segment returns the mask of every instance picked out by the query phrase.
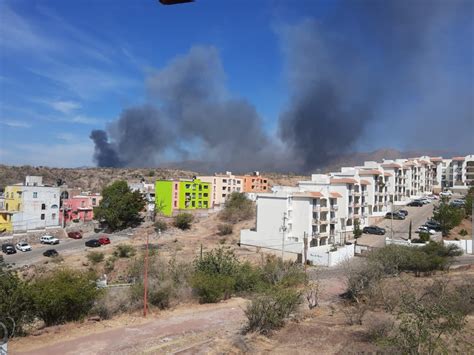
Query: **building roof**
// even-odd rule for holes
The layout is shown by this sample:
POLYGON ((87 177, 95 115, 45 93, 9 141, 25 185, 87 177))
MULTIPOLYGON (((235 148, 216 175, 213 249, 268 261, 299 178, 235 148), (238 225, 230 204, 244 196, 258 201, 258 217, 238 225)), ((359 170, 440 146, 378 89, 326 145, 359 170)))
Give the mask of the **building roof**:
POLYGON ((331 184, 341 184, 339 183, 346 184, 356 184, 357 182, 358 181, 352 178, 331 178, 330 181, 331 184))
POLYGON ((384 171, 384 176, 388 177, 393 176, 391 173, 385 172, 384 171))
POLYGON ((361 170, 359 171, 359 175, 378 175, 382 174, 379 170, 373 169, 370 169, 366 170, 361 170))
POLYGON ((387 168, 401 168, 401 165, 400 164, 392 163, 385 163, 387 164, 382 164, 381 163, 382 167, 387 168))
POLYGON ((439 162, 443 160, 443 158, 441 157, 430 157, 430 160, 433 162, 439 162))
POLYGON ((333 198, 341 198, 342 196, 340 193, 336 192, 330 192, 330 197, 333 198))
POLYGON ((361 186, 362 185, 370 185, 371 183, 369 181, 362 179, 360 181, 361 186))
POLYGON ((407 161, 409 162, 404 163, 404 167, 408 167, 416 165, 415 164, 415 162, 411 161, 407 161))
POLYGON ((452 160, 457 161, 464 161, 465 159, 465 157, 453 157, 452 160))
POLYGON ((306 197, 317 198, 324 197, 324 195, 320 192, 314 192, 306 191, 304 192, 297 192, 293 194, 293 196, 300 197, 306 197))

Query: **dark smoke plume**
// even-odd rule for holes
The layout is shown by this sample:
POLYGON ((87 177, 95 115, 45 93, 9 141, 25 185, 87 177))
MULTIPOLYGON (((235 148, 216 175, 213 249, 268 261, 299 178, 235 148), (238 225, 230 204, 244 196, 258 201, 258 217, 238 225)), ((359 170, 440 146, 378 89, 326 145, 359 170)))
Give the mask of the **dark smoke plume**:
MULTIPOLYGON (((422 1, 410 0, 384 1, 372 0, 342 2, 332 15, 318 22, 310 18, 295 25, 280 27, 278 32, 282 40, 282 48, 286 59, 291 98, 286 110, 280 116, 279 134, 285 143, 304 159, 304 171, 321 166, 367 142, 376 142, 385 146, 402 142, 414 142, 408 147, 433 147, 433 137, 438 135, 441 149, 452 146, 454 141, 440 137, 442 130, 432 129, 448 119, 456 120, 460 127, 472 126, 473 116, 472 103, 462 91, 472 91, 472 75, 463 88, 446 86, 451 82, 447 63, 454 58, 452 44, 443 39, 444 32, 458 25, 467 12, 472 15, 472 3, 460 1, 422 1), (424 133, 421 138, 413 128, 423 129, 424 133), (426 135, 427 130, 433 133, 426 135)), ((472 40, 472 19, 470 27, 472 40)), ((470 70, 472 74, 472 57, 470 70)))
POLYGON ((102 130, 93 130, 90 135, 90 137, 93 141, 95 145, 94 160, 97 162, 98 166, 107 167, 121 167, 124 165, 119 158, 116 151, 113 146, 109 143, 107 133, 102 130))

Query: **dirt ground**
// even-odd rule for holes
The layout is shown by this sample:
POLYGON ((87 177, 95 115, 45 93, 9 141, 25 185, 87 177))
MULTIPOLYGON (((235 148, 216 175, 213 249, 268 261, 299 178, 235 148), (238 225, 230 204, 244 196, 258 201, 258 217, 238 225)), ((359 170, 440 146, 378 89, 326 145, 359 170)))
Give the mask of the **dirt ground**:
POLYGON ((466 218, 462 221, 460 225, 452 229, 448 238, 445 239, 448 239, 453 240, 456 238, 460 240, 465 239, 471 239, 472 237, 472 217, 468 218, 466 218), (460 233, 461 230, 466 230, 467 234, 463 237, 460 233))

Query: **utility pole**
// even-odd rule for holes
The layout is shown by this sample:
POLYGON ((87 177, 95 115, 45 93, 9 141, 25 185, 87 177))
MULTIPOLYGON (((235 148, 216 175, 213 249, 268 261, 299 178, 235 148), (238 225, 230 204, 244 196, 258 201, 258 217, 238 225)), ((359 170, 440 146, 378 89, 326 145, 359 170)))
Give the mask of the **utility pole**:
POLYGON ((285 211, 283 214, 282 225, 280 228, 280 229, 282 232, 282 254, 281 256, 283 262, 284 256, 285 238, 285 232, 287 231, 286 222, 287 218, 286 215, 287 215, 285 211))
POLYGON ((391 204, 391 239, 393 242, 393 212, 394 214, 393 201, 391 204))
POLYGON ((146 236, 146 249, 145 256, 144 275, 144 317, 148 316, 147 315, 147 302, 148 282, 148 264, 149 244, 149 234, 147 231, 146 236))
POLYGON ((307 261, 308 243, 308 237, 306 232, 304 232, 304 238, 303 236, 304 242, 304 266, 306 272, 307 266, 307 261))

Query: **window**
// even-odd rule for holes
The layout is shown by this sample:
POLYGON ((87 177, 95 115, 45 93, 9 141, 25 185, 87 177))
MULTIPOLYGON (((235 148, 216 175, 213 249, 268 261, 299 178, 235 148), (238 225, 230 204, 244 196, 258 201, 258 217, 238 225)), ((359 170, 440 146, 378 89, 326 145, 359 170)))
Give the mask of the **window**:
POLYGON ((202 193, 199 193, 198 196, 199 199, 203 198, 202 197, 202 193))
POLYGON ((222 181, 223 183, 227 183, 227 179, 223 179, 222 181))
POLYGON ((222 194, 222 197, 225 198, 226 196, 226 194, 222 194))
POLYGON ((186 184, 185 187, 187 189, 191 188, 190 187, 190 184, 186 184))
POLYGON ((21 210, 21 205, 19 202, 17 208, 19 210, 21 210))
POLYGON ((45 214, 41 214, 41 220, 45 220, 45 214))
POLYGON ((41 207, 42 210, 45 210, 46 209, 46 205, 44 204, 42 204, 41 207))
POLYGON ((33 198, 37 198, 38 196, 37 197, 38 193, 37 192, 33 192, 33 198))
POLYGON ((195 205, 195 201, 192 201, 191 204, 191 205, 194 209, 195 205))
POLYGON ((56 219, 56 215, 54 212, 52 215, 52 219, 55 220, 56 219))
POLYGON ((208 202, 206 201, 204 201, 204 207, 207 208, 208 206, 208 202))
POLYGON ((177 206, 177 201, 175 199, 174 204, 175 209, 177 206))
POLYGON ((208 197, 208 193, 204 193, 203 195, 204 197, 208 197))
POLYGON ((8 210, 9 205, 10 204, 6 203, 6 210, 8 210))
POLYGON ((237 180, 237 184, 241 185, 239 184, 241 184, 241 180, 237 180))
POLYGON ((204 189, 208 189, 208 185, 204 185, 204 189))
POLYGON ((224 187, 223 185, 222 190, 225 191, 226 189, 225 185, 224 187))
POLYGON ((95 197, 94 199, 93 197, 92 201, 92 205, 94 205, 95 206, 97 202, 95 197))

